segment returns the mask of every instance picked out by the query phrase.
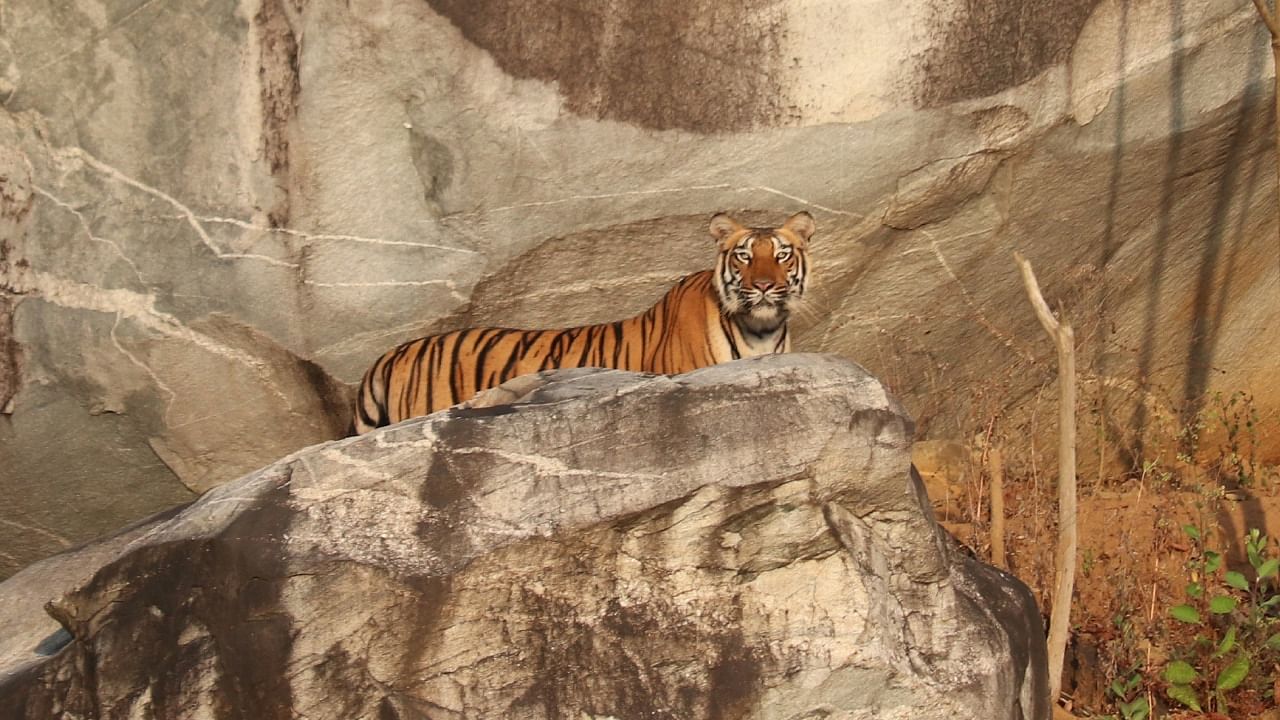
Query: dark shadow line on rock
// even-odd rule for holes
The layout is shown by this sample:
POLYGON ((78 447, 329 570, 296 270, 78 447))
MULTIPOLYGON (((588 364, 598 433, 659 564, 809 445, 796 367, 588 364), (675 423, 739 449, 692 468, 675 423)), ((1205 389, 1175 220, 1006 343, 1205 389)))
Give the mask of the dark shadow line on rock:
POLYGON ((1155 234, 1152 240, 1154 251, 1150 266, 1146 298, 1146 313, 1139 345, 1137 368, 1138 391, 1141 395, 1134 417, 1133 430, 1136 457, 1143 458, 1145 451, 1144 437, 1148 420, 1145 395, 1150 391, 1150 377, 1161 316, 1160 305, 1170 233, 1173 226, 1173 216, 1185 126, 1184 73, 1183 0, 1173 0, 1170 4, 1170 29, 1169 40, 1172 51, 1169 58, 1169 143, 1165 172, 1161 187, 1155 234))
MULTIPOLYGON (((1117 81, 1112 100, 1114 106, 1111 171, 1099 268, 1103 275, 1103 291, 1099 303, 1099 316, 1103 321, 1099 331, 1094 354, 1094 373, 1101 378, 1108 375, 1107 361, 1106 320, 1109 315, 1108 267, 1116 253, 1123 244, 1124 238, 1118 238, 1117 216, 1124 173, 1126 115, 1128 81, 1126 70, 1128 47, 1129 21, 1127 3, 1120 3, 1119 9, 1120 15, 1117 25, 1117 81)), ((1099 386, 1099 418, 1104 424, 1110 416, 1107 393, 1099 386)), ((1132 469, 1141 465, 1140 452, 1126 459, 1132 469)), ((1121 447, 1120 451, 1128 455, 1128 447, 1121 447)), ((1116 432, 1114 437, 1123 438, 1123 434, 1116 432)))
MULTIPOLYGON (((1248 164, 1243 182, 1237 182, 1238 171, 1247 158, 1261 99, 1267 96, 1263 73, 1270 36, 1259 24, 1249 54, 1245 79, 1248 85, 1230 130, 1231 136, 1222 164, 1221 176, 1202 247, 1193 303, 1181 409, 1181 427, 1188 427, 1198 419, 1203 411, 1219 337, 1242 249, 1246 246, 1250 201, 1257 187, 1259 172, 1270 165, 1263 159, 1248 164), (1240 204, 1239 216, 1228 234, 1228 213, 1234 201, 1240 204), (1221 277, 1220 285, 1215 287, 1215 279, 1221 277)), ((1244 558, 1246 554, 1243 545, 1245 534, 1253 528, 1271 536, 1266 516, 1256 498, 1246 498, 1241 504, 1243 526, 1237 527, 1231 514, 1220 504, 1217 514, 1227 557, 1244 558)))
POLYGON ((1190 325, 1190 345, 1187 352, 1182 402, 1182 426, 1193 421, 1203 407, 1222 322, 1234 277, 1233 270, 1245 239, 1250 199, 1256 186, 1260 162, 1252 163, 1247 172, 1242 193, 1236 192, 1239 183, 1235 182, 1249 142, 1260 93, 1257 84, 1261 82, 1264 54, 1269 36, 1259 24, 1257 38, 1250 50, 1245 78, 1249 85, 1240 102, 1234 124, 1230 129, 1231 137, 1222 165, 1222 173, 1201 251, 1190 325), (1215 286, 1215 278, 1219 276, 1220 256, 1227 242, 1228 212, 1237 197, 1241 202, 1240 214, 1233 230, 1220 288, 1215 286))

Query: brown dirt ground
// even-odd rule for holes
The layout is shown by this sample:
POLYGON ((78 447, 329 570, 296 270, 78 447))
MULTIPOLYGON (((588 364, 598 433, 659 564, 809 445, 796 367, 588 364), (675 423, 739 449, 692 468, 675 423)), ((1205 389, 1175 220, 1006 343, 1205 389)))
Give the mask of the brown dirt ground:
MULTIPOLYGON (((1174 648, 1189 642, 1188 629, 1168 616, 1168 608, 1186 602, 1187 562, 1197 549, 1182 527, 1191 524, 1203 529, 1205 547, 1223 551, 1227 567, 1249 572, 1242 540, 1250 528, 1257 528, 1270 537, 1280 537, 1280 477, 1274 467, 1264 468, 1259 480, 1246 488, 1225 489, 1212 473, 1186 465, 1173 474, 1122 479, 1103 489, 1086 483, 1079 491, 1077 571, 1063 690, 1065 707, 1078 717, 1120 715, 1106 689, 1115 678, 1142 672, 1146 693, 1155 710, 1151 717, 1224 718, 1229 716, 1181 712, 1165 696, 1161 674, 1174 648)), ((1014 477, 1005 480, 1006 543, 1009 569, 1032 588, 1048 621, 1053 578, 1053 557, 1057 531, 1055 479, 1014 477)), ((966 547, 981 559, 991 561, 988 475, 953 444, 940 448, 927 446, 915 455, 939 521, 966 547)), ((1252 668, 1252 677, 1268 679, 1276 689, 1262 694, 1238 689, 1232 697, 1233 717, 1280 719, 1274 706, 1280 694, 1280 666, 1252 668)), ((1279 552, 1273 539, 1271 553, 1279 552)))

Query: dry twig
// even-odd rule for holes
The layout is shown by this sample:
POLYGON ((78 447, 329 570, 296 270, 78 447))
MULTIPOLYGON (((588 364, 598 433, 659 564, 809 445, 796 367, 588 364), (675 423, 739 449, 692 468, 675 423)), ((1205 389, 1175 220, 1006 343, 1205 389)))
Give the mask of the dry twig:
POLYGON ((1002 569, 1008 569, 1005 548, 1005 527, 1003 488, 1003 468, 1002 453, 999 447, 992 447, 989 452, 988 459, 991 480, 990 489, 990 501, 991 523, 990 532, 992 564, 1002 569))
POLYGON ((1049 668, 1050 696, 1056 702, 1060 692, 1074 581, 1075 560, 1077 543, 1075 446, 1076 440, 1075 409, 1076 404, 1074 334, 1070 325, 1055 318, 1043 297, 1029 262, 1015 252, 1015 259, 1020 268, 1027 294, 1039 321, 1058 349, 1060 405, 1059 421, 1059 533, 1056 557, 1055 587, 1047 642, 1049 668))

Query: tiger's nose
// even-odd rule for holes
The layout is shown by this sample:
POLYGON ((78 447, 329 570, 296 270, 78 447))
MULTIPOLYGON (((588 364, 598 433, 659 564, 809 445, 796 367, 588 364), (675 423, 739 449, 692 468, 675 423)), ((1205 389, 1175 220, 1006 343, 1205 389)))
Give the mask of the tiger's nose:
POLYGON ((767 280, 757 280, 753 282, 753 286, 761 292, 766 292, 770 289, 775 286, 775 283, 767 280))

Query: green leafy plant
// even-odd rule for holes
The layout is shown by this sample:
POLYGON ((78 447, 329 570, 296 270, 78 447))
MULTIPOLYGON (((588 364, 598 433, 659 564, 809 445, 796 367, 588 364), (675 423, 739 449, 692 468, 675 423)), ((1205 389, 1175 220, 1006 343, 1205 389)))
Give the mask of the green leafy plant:
POLYGON ((1151 709, 1149 701, 1143 692, 1143 676, 1137 671, 1130 673, 1127 679, 1117 677, 1109 686, 1107 692, 1112 698, 1120 716, 1103 716, 1122 720, 1146 720, 1150 715, 1151 709))
POLYGON ((1184 589, 1188 602, 1168 608, 1168 615, 1191 636, 1173 648, 1172 659, 1165 665, 1162 675, 1168 698, 1198 713, 1207 710, 1228 712, 1237 696, 1250 693, 1255 699, 1274 694, 1269 678, 1250 671, 1257 667, 1271 668, 1280 658, 1280 617, 1280 592, 1277 587, 1280 559, 1269 555, 1270 540, 1257 529, 1250 530, 1245 539, 1245 548, 1253 579, 1242 572, 1226 568, 1222 554, 1206 547, 1202 531, 1196 525, 1185 525, 1183 530, 1193 543, 1186 565, 1190 581, 1184 589))

